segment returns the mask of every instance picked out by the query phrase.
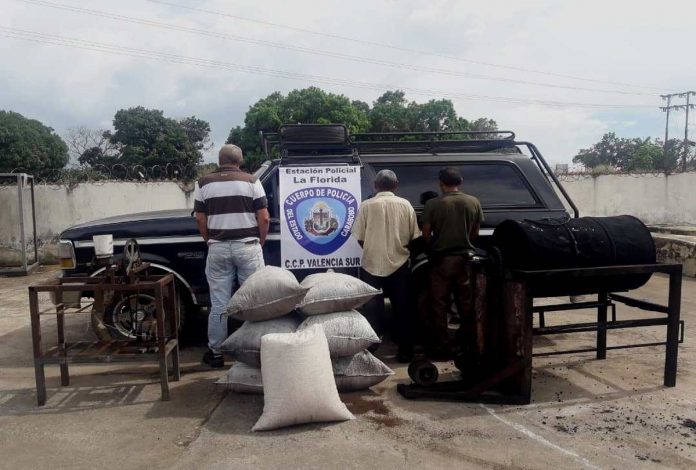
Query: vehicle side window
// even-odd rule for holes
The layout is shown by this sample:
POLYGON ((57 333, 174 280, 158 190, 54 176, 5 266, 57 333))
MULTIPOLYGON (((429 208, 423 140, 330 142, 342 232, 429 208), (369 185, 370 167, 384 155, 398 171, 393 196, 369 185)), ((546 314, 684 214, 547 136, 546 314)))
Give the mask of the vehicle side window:
MULTIPOLYGON (((535 206, 539 204, 535 197, 530 191, 521 174, 513 166, 502 163, 488 163, 484 164, 466 164, 450 165, 460 168, 463 179, 462 191, 475 196, 479 199, 484 209, 488 208, 516 206, 535 206)), ((387 167, 395 172, 399 180, 398 194, 407 199, 416 207, 422 207, 424 199, 428 200, 428 193, 439 193, 438 180, 438 171, 446 165, 381 165, 373 165, 376 172, 387 167)))

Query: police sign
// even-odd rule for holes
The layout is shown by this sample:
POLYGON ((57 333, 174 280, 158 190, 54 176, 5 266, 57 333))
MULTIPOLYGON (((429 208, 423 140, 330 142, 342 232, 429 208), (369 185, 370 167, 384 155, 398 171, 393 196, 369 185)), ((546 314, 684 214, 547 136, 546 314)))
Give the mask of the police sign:
POLYGON ((318 167, 280 167, 281 245, 282 266, 289 269, 334 268, 355 267, 360 265, 361 251, 360 246, 351 236, 351 230, 356 217, 361 199, 359 166, 320 166, 318 167))

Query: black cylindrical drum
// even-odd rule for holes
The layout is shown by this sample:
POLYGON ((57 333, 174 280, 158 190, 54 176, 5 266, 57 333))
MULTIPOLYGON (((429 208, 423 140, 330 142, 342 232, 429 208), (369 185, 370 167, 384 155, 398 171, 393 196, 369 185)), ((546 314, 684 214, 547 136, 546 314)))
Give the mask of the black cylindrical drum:
MULTIPOLYGON (((522 221, 507 220, 498 225, 493 235, 493 243, 501 252, 503 264, 507 268, 521 270, 548 270, 570 268, 648 264, 656 263, 656 251, 654 241, 649 230, 640 220, 632 216, 624 215, 611 217, 587 217, 565 220, 552 219, 539 221, 526 220, 522 221)), ((650 274, 574 279, 559 278, 548 281, 543 285, 532 286, 536 296, 582 294, 603 291, 623 291, 638 288, 649 280, 650 274)))

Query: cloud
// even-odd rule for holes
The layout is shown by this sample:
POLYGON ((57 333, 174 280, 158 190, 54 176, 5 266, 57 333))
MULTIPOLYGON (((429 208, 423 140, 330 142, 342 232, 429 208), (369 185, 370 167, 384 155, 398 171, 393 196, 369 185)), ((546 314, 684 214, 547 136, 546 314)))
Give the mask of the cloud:
MULTIPOLYGON (((645 84, 679 92, 696 73, 696 65, 683 61, 678 47, 696 9, 692 2, 668 2, 657 9, 644 2, 615 1, 558 2, 549 0, 519 2, 494 0, 480 4, 456 1, 354 1, 347 8, 345 2, 275 1, 263 2, 204 0, 186 5, 267 21, 444 55, 467 57, 476 63, 385 48, 236 19, 224 14, 208 14, 139 0, 79 2, 72 0, 61 4, 225 34, 376 59, 517 79, 586 87, 650 92, 652 96, 637 96, 540 87, 393 68, 165 29, 9 0, 0 0, 0 26, 29 30, 215 61, 404 87, 408 98, 418 101, 442 97, 438 93, 410 94, 408 89, 421 88, 457 94, 500 96, 537 100, 611 104, 654 103, 655 109, 630 108, 614 112, 571 107, 567 108, 453 98, 459 113, 466 118, 490 117, 539 146, 550 161, 568 162, 579 148, 588 147, 606 131, 639 132, 641 136, 661 134, 658 91, 571 80, 552 75, 493 67, 481 63, 503 64, 520 69, 549 71, 555 74, 586 76, 615 82, 645 84)), ((222 144, 232 126, 242 124, 245 111, 258 99, 278 90, 284 92, 313 85, 371 103, 382 91, 254 74, 227 67, 200 67, 29 42, 0 36, 0 58, 4 68, 0 78, 1 106, 40 120, 62 132, 72 126, 104 127, 119 108, 140 105, 163 109, 166 115, 180 117, 194 114, 211 122, 213 141, 222 144)))

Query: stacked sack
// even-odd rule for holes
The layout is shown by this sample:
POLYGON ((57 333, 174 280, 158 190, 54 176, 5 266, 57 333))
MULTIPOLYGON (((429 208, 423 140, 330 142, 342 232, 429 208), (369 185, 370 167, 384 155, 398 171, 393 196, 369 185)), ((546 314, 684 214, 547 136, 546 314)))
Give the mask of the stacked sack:
POLYGON ((233 391, 241 393, 264 393, 261 369, 261 350, 262 338, 269 334, 301 332, 320 326, 326 337, 337 389, 343 392, 361 390, 377 384, 393 374, 392 370, 365 349, 380 341, 367 320, 356 310, 380 292, 357 278, 343 274, 331 272, 310 275, 300 284, 289 270, 268 266, 259 270, 249 277, 232 298, 226 314, 245 323, 224 342, 221 349, 237 361, 226 374, 217 382, 233 391))
POLYGON ((300 284, 309 290, 297 309, 305 318, 298 328, 298 332, 320 324, 327 338, 336 384, 339 391, 346 392, 366 389, 381 382, 394 372, 366 349, 381 341, 363 315, 356 310, 381 292, 364 282, 352 276, 333 272, 327 272, 310 275, 300 284))

